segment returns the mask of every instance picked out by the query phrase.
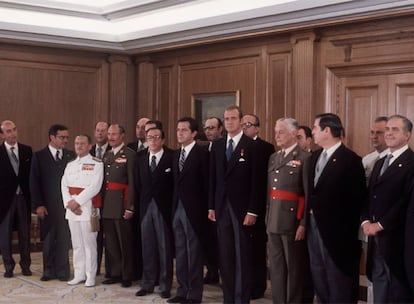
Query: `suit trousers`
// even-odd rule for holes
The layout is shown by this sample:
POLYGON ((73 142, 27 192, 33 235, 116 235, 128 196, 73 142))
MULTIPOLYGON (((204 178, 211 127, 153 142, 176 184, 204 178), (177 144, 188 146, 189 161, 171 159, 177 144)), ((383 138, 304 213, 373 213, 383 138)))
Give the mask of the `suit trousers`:
POLYGON ((58 278, 62 280, 68 280, 70 275, 69 255, 70 243, 70 234, 67 221, 62 216, 62 219, 56 219, 53 225, 52 224, 46 233, 43 240, 43 275, 52 278, 58 278))
POLYGON ((372 260, 372 268, 373 296, 373 303, 409 303, 409 291, 407 282, 403 282, 393 274, 383 258, 380 253, 377 246, 377 239, 375 236, 372 242, 371 246, 372 260))
POLYGON ((295 233, 283 234, 269 233, 269 252, 270 272, 272 291, 272 295, 273 303, 302 303, 303 301, 304 278, 306 269, 306 245, 305 241, 294 241, 295 233))
POLYGON ((356 263, 353 276, 344 273, 336 266, 324 244, 319 232, 316 221, 312 213, 309 217, 309 223, 307 237, 307 241, 309 252, 312 276, 315 292, 317 297, 318 303, 357 303, 358 299, 359 277, 359 264, 356 263))
POLYGON ((134 268, 132 240, 133 236, 132 231, 132 223, 130 220, 120 219, 108 219, 104 218, 103 221, 104 231, 106 238, 106 245, 111 271, 111 277, 121 279, 125 281, 131 281, 133 278, 134 268))
POLYGON ((30 212, 27 207, 26 202, 23 195, 18 195, 16 194, 6 216, 0 224, 0 249, 6 271, 13 271, 15 266, 15 262, 12 256, 12 238, 13 228, 16 227, 18 231, 18 235, 20 259, 20 265, 22 269, 29 269, 31 264, 30 249, 30 212))
POLYGON ((153 291, 158 276, 159 274, 159 290, 168 292, 171 290, 173 275, 173 265, 172 232, 170 227, 166 222, 158 208, 156 203, 153 199, 141 221, 141 233, 143 260, 143 272, 141 286, 144 290, 153 291))
MULTIPOLYGON (((97 236, 97 275, 100 274, 101 267, 102 261, 103 256, 105 257, 104 265, 105 269, 105 276, 111 277, 110 276, 110 267, 108 257, 108 253, 106 252, 105 239, 103 226, 103 222, 102 218, 100 218, 99 223, 100 225, 100 229, 97 236), (105 254, 104 256, 103 254, 105 249, 105 254)), ((100 214, 102 214, 102 210, 100 210, 100 214)))
POLYGON ((91 278, 91 277, 95 278, 96 274, 97 266, 97 232, 91 232, 91 221, 78 221, 68 220, 71 235, 73 254, 73 258, 74 278, 79 279, 91 278))
POLYGON ((198 236, 195 232, 188 218, 185 210, 180 200, 179 202, 173 218, 173 228, 175 244, 176 262, 176 275, 178 283, 177 296, 201 302, 203 290, 203 255, 202 246, 198 236))
POLYGON ((254 249, 252 252, 252 260, 255 261, 255 266, 252 270, 252 287, 251 294, 252 298, 259 298, 263 296, 266 290, 267 286, 267 240, 266 226, 264 221, 264 217, 258 217, 255 225, 251 227, 252 231, 252 246, 254 249))
POLYGON ((228 201, 227 201, 220 216, 217 221, 219 250, 220 271, 222 279, 223 295, 224 296, 223 303, 249 303, 251 294, 251 273, 254 266, 251 258, 252 242, 251 227, 245 226, 238 220, 228 201))

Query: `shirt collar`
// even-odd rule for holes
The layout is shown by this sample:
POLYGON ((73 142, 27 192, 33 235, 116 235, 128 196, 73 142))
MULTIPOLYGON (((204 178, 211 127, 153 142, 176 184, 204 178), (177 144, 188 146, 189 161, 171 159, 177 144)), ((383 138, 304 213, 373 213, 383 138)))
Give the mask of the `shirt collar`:
POLYGON ((241 129, 240 133, 239 133, 233 137, 227 136, 227 142, 226 147, 228 146, 230 138, 231 139, 233 139, 233 147, 235 148, 239 142, 242 136, 243 136, 243 132, 241 129))
POLYGON ((195 139, 194 141, 185 147, 181 147, 181 149, 184 149, 186 153, 186 155, 189 155, 190 152, 195 145, 196 143, 195 139))
POLYGON ((408 145, 406 145, 397 150, 389 154, 392 154, 393 156, 390 160, 390 164, 394 161, 403 153, 409 148, 408 145))
POLYGON ((16 144, 12 146, 13 145, 9 145, 5 140, 4 143, 7 149, 9 150, 13 147, 14 147, 14 150, 17 155, 18 152, 18 146, 17 142, 16 144))
POLYGON ((295 144, 294 144, 288 148, 283 150, 285 151, 285 158, 288 154, 289 155, 290 152, 296 148, 297 144, 296 142, 295 144))
POLYGON ((325 151, 327 152, 327 159, 329 159, 336 150, 341 146, 342 142, 341 141, 337 141, 339 142, 335 144, 329 148, 327 149, 322 150, 325 151))
POLYGON ((124 146, 124 143, 122 143, 122 144, 115 148, 112 148, 112 151, 115 156, 124 146))

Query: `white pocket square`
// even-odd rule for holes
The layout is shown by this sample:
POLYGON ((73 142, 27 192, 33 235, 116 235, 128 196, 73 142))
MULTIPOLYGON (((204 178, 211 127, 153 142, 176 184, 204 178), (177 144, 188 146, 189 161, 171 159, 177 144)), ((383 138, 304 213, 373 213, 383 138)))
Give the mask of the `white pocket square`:
POLYGON ((170 172, 171 170, 171 168, 168 168, 164 171, 166 172, 170 172))
POLYGON ((239 161, 240 162, 244 162, 247 161, 243 158, 240 158, 239 161))

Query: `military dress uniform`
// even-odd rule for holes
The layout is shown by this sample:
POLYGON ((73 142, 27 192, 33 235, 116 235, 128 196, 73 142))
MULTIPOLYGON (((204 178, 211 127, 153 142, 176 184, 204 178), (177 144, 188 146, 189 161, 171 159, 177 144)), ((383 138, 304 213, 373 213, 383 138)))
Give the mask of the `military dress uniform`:
POLYGON ((78 157, 67 165, 61 183, 63 203, 65 208, 67 208, 68 202, 73 199, 79 204, 82 211, 81 215, 77 215, 69 209, 66 209, 66 213, 65 217, 68 221, 71 235, 73 251, 74 278, 73 282, 77 282, 87 279, 85 285, 90 286, 94 286, 97 267, 97 232, 91 232, 92 198, 98 194, 102 186, 103 178, 103 162, 89 154, 83 157, 78 157))
POLYGON ((266 218, 267 230, 269 238, 269 251, 270 273, 272 291, 273 303, 298 303, 302 302, 303 292, 303 284, 306 268, 303 261, 306 261, 306 244, 304 240, 299 241, 295 241, 295 237, 296 231, 299 225, 305 227, 305 219, 304 215, 305 207, 305 191, 307 183, 307 163, 310 153, 306 152, 296 145, 284 158, 280 151, 271 155, 269 160, 268 173, 268 206, 266 218))
POLYGON ((125 220, 123 217, 126 210, 134 212, 135 197, 134 182, 134 169, 136 157, 136 152, 124 145, 119 149, 118 147, 114 155, 113 150, 106 152, 103 158, 104 166, 104 196, 102 213, 104 232, 106 236, 106 245, 109 257, 108 256, 111 267, 111 279, 108 283, 114 283, 117 281, 122 281, 124 287, 129 287, 134 274, 133 245, 133 222, 130 220, 125 220))

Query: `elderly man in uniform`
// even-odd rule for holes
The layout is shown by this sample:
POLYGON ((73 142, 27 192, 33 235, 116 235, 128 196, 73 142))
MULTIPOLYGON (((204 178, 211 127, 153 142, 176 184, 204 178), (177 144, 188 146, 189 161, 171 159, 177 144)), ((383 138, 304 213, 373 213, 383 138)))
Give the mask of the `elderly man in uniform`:
POLYGON ((103 159, 105 172, 104 185, 104 200, 102 214, 104 231, 106 236, 106 243, 109 260, 111 267, 111 277, 101 283, 106 284, 112 284, 121 282, 123 287, 130 287, 134 272, 133 249, 133 227, 131 219, 134 214, 135 193, 133 185, 134 183, 134 169, 136 156, 136 152, 125 146, 124 141, 125 131, 124 127, 118 124, 112 124, 108 130, 108 140, 112 150, 106 152, 103 159))
POLYGON ((90 287, 94 286, 97 267, 97 231, 91 228, 91 216, 97 212, 99 206, 93 206, 93 199, 99 192, 101 188, 103 179, 103 162, 98 158, 92 157, 89 153, 92 146, 91 139, 88 135, 81 134, 74 139, 75 151, 78 157, 68 164, 61 181, 61 187, 63 203, 66 210, 66 214, 65 218, 68 220, 72 243, 73 253, 73 258, 74 278, 67 283, 70 285, 76 285, 86 280, 85 286, 90 287))
POLYGON ((301 303, 303 299, 304 275, 306 268, 304 264, 306 255, 305 230, 305 219, 304 215, 307 172, 307 164, 310 154, 299 147, 296 139, 298 128, 297 120, 290 118, 279 118, 275 126, 275 143, 282 149, 270 156, 268 170, 268 180, 269 194, 266 221, 269 240, 269 258, 273 303, 301 303))

